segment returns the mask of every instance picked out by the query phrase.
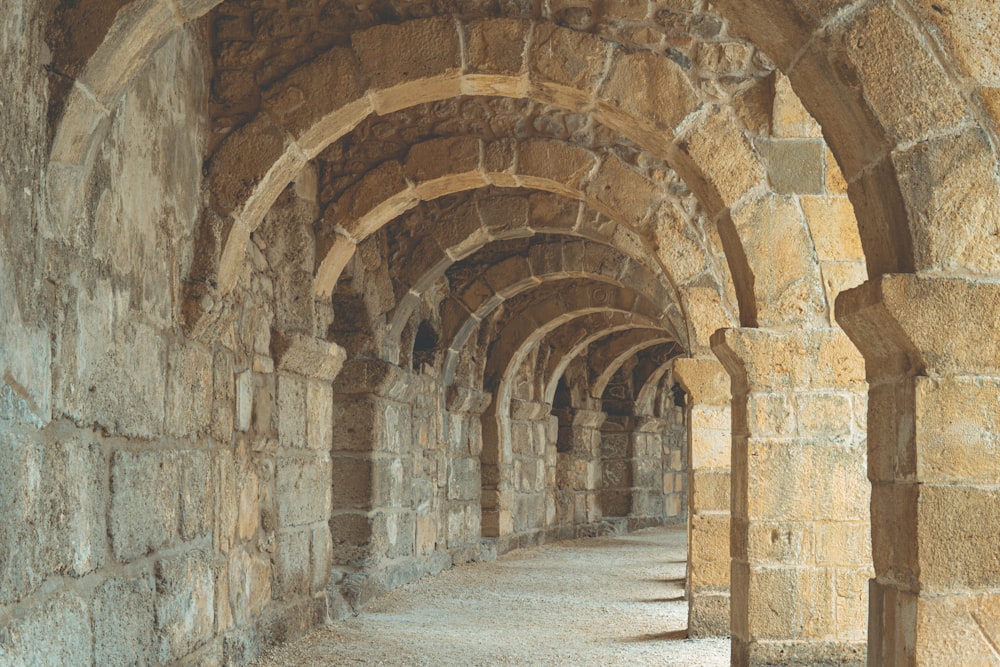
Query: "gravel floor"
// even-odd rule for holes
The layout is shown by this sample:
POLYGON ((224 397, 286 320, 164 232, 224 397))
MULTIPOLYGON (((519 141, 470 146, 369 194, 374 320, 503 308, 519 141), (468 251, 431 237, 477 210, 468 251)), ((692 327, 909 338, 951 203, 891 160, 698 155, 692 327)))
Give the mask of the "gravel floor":
POLYGON ((371 603, 362 615, 332 624, 292 644, 274 648, 254 664, 264 667, 314 667, 331 665, 470 666, 515 665, 555 666, 664 665, 708 667, 729 665, 729 639, 685 640, 687 604, 683 598, 686 551, 684 529, 654 528, 619 537, 576 540, 512 552, 491 563, 463 565, 403 587, 371 603))

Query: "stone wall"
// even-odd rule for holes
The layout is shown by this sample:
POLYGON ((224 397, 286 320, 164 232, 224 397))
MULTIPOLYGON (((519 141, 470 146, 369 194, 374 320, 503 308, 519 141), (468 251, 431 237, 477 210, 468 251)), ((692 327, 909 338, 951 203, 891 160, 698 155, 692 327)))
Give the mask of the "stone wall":
POLYGON ((42 40, 26 6, 4 17, 4 61, 24 72, 25 81, 0 107, 0 114, 10 114, 2 140, 4 231, 0 256, 0 292, 6 320, 1 330, 0 363, 4 369, 0 407, 0 613, 0 664, 33 664, 40 655, 61 665, 178 663, 204 665, 245 663, 265 645, 290 638, 328 618, 326 592, 330 570, 331 386, 315 364, 296 366, 293 353, 271 350, 274 270, 255 246, 230 309, 211 340, 188 338, 178 326, 182 280, 191 262, 194 226, 201 213, 202 163, 207 132, 206 47, 197 30, 180 31, 163 44, 112 113, 83 170, 50 174, 64 188, 50 193, 48 206, 38 190, 46 141, 42 40))

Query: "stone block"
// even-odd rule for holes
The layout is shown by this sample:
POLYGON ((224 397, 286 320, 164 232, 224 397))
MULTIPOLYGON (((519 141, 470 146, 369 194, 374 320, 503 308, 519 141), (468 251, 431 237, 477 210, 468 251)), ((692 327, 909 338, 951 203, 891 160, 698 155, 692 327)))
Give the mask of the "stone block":
MULTIPOLYGON (((229 561, 227 575, 225 579, 225 596, 224 605, 220 605, 232 610, 235 622, 239 625, 245 625, 272 602, 272 582, 275 578, 273 574, 271 561, 266 555, 253 557, 241 549, 233 552, 229 561)), ((220 626, 223 619, 219 618, 220 626)))
POLYGON ((735 531, 738 539, 745 540, 745 544, 738 545, 740 555, 756 565, 815 565, 815 525, 810 522, 755 522, 748 523, 743 530, 735 531))
POLYGON ((536 178, 545 181, 551 181, 571 189, 577 189, 595 165, 596 158, 590 151, 572 144, 553 140, 537 139, 521 143, 518 147, 518 174, 524 176, 526 182, 536 178))
POLYGON ((661 191, 655 184, 631 169, 620 159, 612 156, 605 159, 601 164, 596 175, 588 186, 588 193, 615 213, 616 218, 630 226, 637 227, 652 213, 660 208, 661 191))
POLYGON ((776 137, 791 138, 822 138, 821 128, 804 107, 792 88, 788 78, 779 72, 776 77, 774 85, 773 114, 773 133, 776 137))
POLYGON ((794 436, 796 432, 796 415, 793 404, 785 394, 753 393, 746 398, 747 432, 756 437, 771 437, 794 436))
POLYGON ((748 445, 750 464, 747 485, 748 509, 750 518, 763 519, 809 520, 814 519, 865 520, 868 516, 870 489, 861 452, 832 445, 751 439, 748 445))
POLYGON ((822 262, 829 261, 856 261, 863 260, 864 254, 853 207, 849 199, 843 196, 803 196, 798 199, 806 218, 816 252, 817 259, 822 262))
POLYGON ((384 89, 404 83, 450 73, 456 73, 462 68, 459 36, 454 22, 449 16, 409 21, 395 25, 380 25, 352 34, 352 44, 371 87, 375 89, 384 89))
POLYGON ((276 466, 275 483, 278 525, 283 529, 314 522, 328 520, 331 504, 331 465, 329 459, 321 458, 307 458, 301 459, 286 458, 278 460, 276 466))
POLYGON ((211 417, 213 379, 212 378, 212 354, 198 345, 190 344, 182 346, 171 346, 166 406, 167 429, 169 433, 179 436, 198 432, 208 427, 211 417))
POLYGON ((236 429, 242 432, 248 432, 252 424, 253 398, 254 380, 252 371, 247 370, 238 374, 236 378, 236 392, 235 423, 236 429))
MULTIPOLYGON (((724 430, 696 429, 692 427, 690 442, 690 455, 691 467, 696 470, 705 469, 728 469, 731 464, 732 437, 728 428, 724 430)), ((671 468, 678 469, 674 466, 671 460, 671 468)), ((676 454, 671 453, 671 458, 676 454)), ((675 455, 680 456, 679 452, 675 455)))
POLYGON ((513 19, 499 18, 473 22, 466 27, 468 49, 469 71, 478 74, 518 75, 524 69, 526 39, 531 26, 529 22, 513 19))
POLYGON ((160 548, 175 538, 180 519, 180 509, 177 491, 182 485, 178 454, 170 452, 138 452, 118 451, 112 456, 111 471, 111 504, 109 514, 109 528, 114 556, 121 561, 128 561, 160 548))
POLYGON ((307 383, 306 396, 306 443, 312 449, 328 451, 332 448, 333 438, 333 394, 330 385, 324 381, 312 380, 307 383))
POLYGON ((743 196, 748 190, 762 182, 765 170, 752 147, 743 135, 736 128, 740 126, 724 111, 706 112, 685 135, 682 149, 705 173, 710 191, 704 193, 706 201, 716 205, 731 206, 743 196))
POLYGON ((212 435, 219 443, 228 443, 232 438, 234 426, 235 390, 235 377, 233 355, 229 350, 220 347, 214 354, 212 369, 213 373, 212 396, 212 435))
POLYGON ((154 663, 155 649, 154 589, 151 581, 147 579, 109 579, 97 588, 92 601, 92 607, 94 639, 94 664, 111 667, 125 667, 154 663))
POLYGON ((307 528, 302 530, 278 532, 273 560, 274 564, 274 593, 279 599, 288 600, 300 595, 305 595, 310 592, 311 584, 310 568, 311 552, 311 529, 307 528))
POLYGON ((194 551, 158 561, 156 567, 156 593, 155 609, 159 662, 164 663, 184 657, 212 637, 214 631, 215 609, 215 579, 211 556, 203 551, 194 551))
POLYGON ((703 587, 725 587, 729 585, 730 577, 730 516, 723 514, 708 514, 704 515, 693 515, 690 520, 690 533, 689 556, 690 563, 689 584, 693 591, 703 587))
POLYGON ((990 443, 1000 421, 1000 407, 996 399, 998 384, 995 379, 950 377, 935 378, 917 377, 915 383, 915 406, 917 425, 915 436, 916 458, 916 472, 919 479, 925 482, 958 482, 992 484, 1000 475, 1000 460, 990 443))
POLYGON ((0 602, 12 602, 30 592, 49 575, 58 573, 79 577, 104 565, 107 557, 105 508, 106 496, 104 489, 105 461, 99 445, 74 438, 48 443, 10 431, 0 433, 0 505, 10 519, 0 524, 0 602))
POLYGON ((875 5, 856 15, 843 34, 843 42, 855 67, 866 100, 881 122, 902 143, 923 139, 934 130, 954 127, 968 122, 967 109, 950 78, 938 60, 929 53, 910 18, 893 6, 875 5))
POLYGON ((694 639, 708 637, 728 637, 730 633, 730 597, 728 592, 714 592, 695 594, 693 591, 689 601, 688 624, 688 638, 694 639))
POLYGON ((794 639, 825 639, 831 637, 834 627, 833 620, 834 600, 833 581, 829 571, 809 568, 763 567, 751 569, 749 580, 749 629, 752 637, 762 640, 773 639, 783 640, 794 639))
POLYGON ((731 480, 729 471, 705 471, 695 470, 691 476, 691 508, 693 512, 715 511, 728 512, 730 507, 730 494, 731 480))
POLYGON ((604 71, 610 45, 594 35, 562 28, 549 23, 539 23, 534 25, 534 33, 529 50, 528 63, 532 82, 553 94, 560 86, 589 93, 594 90, 604 71))
POLYGON ((608 74, 599 93, 599 100, 619 113, 644 119, 651 123, 657 130, 670 132, 697 106, 698 98, 686 73, 671 59, 661 57, 650 51, 641 50, 634 52, 616 51, 608 74))
POLYGON ((447 499, 452 500, 472 500, 479 498, 481 491, 481 482, 478 459, 470 458, 451 458, 448 475, 448 488, 447 499))
POLYGON ((815 525, 816 562, 820 565, 853 568, 868 566, 871 562, 871 528, 868 521, 856 522, 837 521, 815 525))
POLYGON ((179 474, 179 528, 182 539, 191 540, 208 535, 212 527, 212 516, 215 508, 212 490, 212 468, 209 457, 205 452, 195 451, 187 451, 179 454, 176 460, 179 474))
POLYGON ((337 509, 370 509, 375 501, 374 491, 375 462, 370 459, 351 457, 334 456, 332 460, 332 499, 333 507, 337 509))
POLYGON ((276 359, 279 370, 327 382, 333 381, 340 373, 346 359, 346 351, 337 344, 299 333, 284 334, 277 332, 272 332, 272 351, 276 359))
POLYGON ((0 631, 0 659, 3 663, 15 666, 88 667, 94 664, 93 641, 90 616, 85 601, 75 594, 58 593, 46 601, 43 606, 28 611, 0 631))
POLYGON ((779 194, 822 194, 825 190, 825 144, 820 140, 784 139, 759 139, 754 143, 767 164, 767 174, 774 191, 779 194))
POLYGON ((332 543, 329 526, 325 524, 313 528, 311 538, 312 591, 317 592, 325 590, 329 582, 332 563, 332 543))
POLYGON ((994 590, 1000 587, 1000 552, 996 547, 996 536, 1000 527, 1000 492, 993 488, 979 488, 967 486, 920 484, 919 490, 915 549, 919 560, 920 591, 929 594, 974 590, 994 590))
POLYGON ((307 383, 305 379, 299 376, 280 372, 278 376, 278 395, 277 399, 278 413, 278 427, 279 441, 282 447, 297 449, 303 449, 308 447, 306 424, 306 389, 307 383))

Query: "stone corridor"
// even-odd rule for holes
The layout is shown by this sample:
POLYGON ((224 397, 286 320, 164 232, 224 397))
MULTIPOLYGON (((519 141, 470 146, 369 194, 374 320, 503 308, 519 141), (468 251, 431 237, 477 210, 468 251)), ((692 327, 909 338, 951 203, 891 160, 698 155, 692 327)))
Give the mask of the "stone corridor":
POLYGON ((998 666, 1000 661, 1000 16, 995 0, 1 0, 0 13, 0 667, 145 665, 242 667, 270 648, 373 609, 410 582, 556 541, 667 527, 686 527, 685 626, 690 637, 728 643, 732 665, 998 666))
POLYGON ((328 667, 332 665, 373 665, 420 667, 448 667, 621 665, 687 667, 721 667, 729 665, 729 641, 724 638, 686 639, 687 605, 684 595, 686 551, 683 528, 650 528, 629 535, 582 539, 511 552, 493 562, 462 565, 435 577, 414 582, 379 599, 357 617, 335 623, 296 642, 275 649, 253 664, 258 667, 328 667))

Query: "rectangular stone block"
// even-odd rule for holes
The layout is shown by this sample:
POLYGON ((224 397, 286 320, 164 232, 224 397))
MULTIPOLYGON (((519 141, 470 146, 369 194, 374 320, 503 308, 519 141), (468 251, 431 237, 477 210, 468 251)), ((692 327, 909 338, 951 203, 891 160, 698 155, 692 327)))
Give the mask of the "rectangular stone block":
POLYGON ((327 451, 331 450, 333 439, 333 394, 331 386, 327 383, 317 380, 308 381, 306 396, 307 419, 306 428, 307 444, 312 449, 327 451))
POLYGON ((156 626, 158 639, 158 660, 164 663, 184 657, 212 636, 214 632, 215 606, 215 581, 211 556, 203 551, 194 551, 158 561, 156 567, 156 587, 157 595, 155 603, 156 626))
POLYGON ((689 585, 693 591, 703 587, 728 587, 730 582, 730 519, 728 515, 693 515, 690 520, 689 547, 689 585))
POLYGON ((111 667, 129 667, 133 665, 154 664, 156 651, 155 636, 154 591, 149 579, 110 579, 99 586, 95 593, 91 604, 94 638, 94 663, 111 667))
POLYGON ((214 511, 212 488, 212 467, 207 453, 198 451, 187 451, 179 454, 177 458, 180 486, 178 490, 180 498, 180 515, 179 527, 182 540, 192 540, 208 535, 212 527, 212 515, 214 511))
POLYGON ((296 375, 285 373, 279 373, 278 377, 277 394, 278 433, 280 446, 288 448, 303 449, 308 447, 307 436, 307 412, 306 403, 307 383, 305 379, 296 375))
POLYGON ((696 429, 692 428, 690 439, 690 445, 691 467, 697 469, 713 468, 720 469, 728 469, 731 464, 731 434, 729 430, 716 430, 696 429))
POLYGON ((1000 551, 997 547, 997 537, 1000 533, 1000 490, 989 488, 920 484, 919 489, 916 523, 917 550, 921 592, 929 594, 942 594, 958 591, 982 591, 1000 589, 1000 551))
POLYGON ((727 637, 730 633, 730 596, 728 592, 692 592, 689 600, 688 623, 688 638, 721 637, 727 637))
POLYGON ((64 442, 44 442, 40 434, 30 436, 0 431, 0 505, 6 518, 0 525, 0 603, 11 602, 30 592, 48 575, 58 572, 77 577, 103 566, 107 558, 106 539, 106 496, 104 488, 105 460, 99 445, 69 437, 64 442))
POLYGON ((815 565, 815 530, 813 522, 786 522, 752 521, 746 528, 746 555, 750 563, 757 565, 815 565))
POLYGON ((730 493, 731 481, 729 472, 716 470, 706 471, 695 470, 690 474, 691 492, 691 506, 692 512, 718 511, 728 513, 730 508, 730 493))
POLYGON ((289 600, 299 595, 305 595, 309 593, 311 585, 310 567, 311 551, 311 529, 307 528, 298 530, 278 532, 273 559, 274 565, 274 592, 279 599, 289 600))
POLYGON ((371 509, 373 501, 373 470, 374 462, 370 459, 352 457, 332 456, 332 499, 333 507, 340 509, 371 509))
POLYGON ((833 519, 864 521, 868 515, 870 488, 865 472, 863 451, 858 448, 846 448, 814 442, 792 442, 785 440, 751 439, 748 444, 747 508, 749 517, 763 520, 774 519, 799 520, 828 518, 833 519))
POLYGON ((90 616, 85 601, 75 594, 59 593, 50 598, 40 607, 28 611, 0 631, 0 663, 7 665, 49 665, 61 667, 89 667, 94 664, 93 641, 90 616))
POLYGON ((166 418, 168 433, 179 436, 199 432, 207 428, 211 419, 213 381, 212 368, 212 356, 209 351, 195 344, 172 345, 169 352, 170 361, 166 403, 166 418))
POLYGON ((849 442, 851 436, 854 419, 852 398, 851 394, 809 394, 797 393, 794 398, 795 410, 797 418, 799 435, 806 437, 821 437, 830 442, 849 442))
POLYGON ((827 566, 856 567, 860 565, 870 566, 871 560, 871 528, 869 522, 831 522, 816 525, 816 564, 827 566))
POLYGON ((318 521, 324 521, 328 518, 331 505, 332 474, 330 460, 318 458, 286 458, 277 460, 275 477, 277 513, 280 526, 286 528, 318 521))
POLYGON ((747 398, 747 432, 756 437, 779 437, 796 435, 796 415, 793 411, 793 404, 784 393, 752 393, 747 398))
POLYGON ((468 458, 452 458, 449 467, 447 499, 452 500, 470 500, 478 498, 481 492, 481 485, 478 459, 468 458))
POLYGON ((833 581, 829 571, 819 569, 782 567, 751 567, 749 575, 749 629, 752 637, 762 640, 773 639, 781 640, 798 639, 832 639, 834 635, 833 611, 834 607, 833 581))
POLYGON ((995 444, 1000 435, 1000 403, 996 398, 1000 390, 1000 382, 991 378, 962 378, 950 377, 936 378, 916 377, 915 382, 915 412, 918 425, 915 433, 916 463, 918 479, 927 482, 957 482, 995 484, 1000 475, 1000 458, 995 450, 995 444))
POLYGON ((111 466, 111 505, 109 515, 109 530, 115 557, 121 561, 128 561, 156 550, 170 542, 176 534, 180 518, 180 510, 177 491, 181 484, 178 454, 171 452, 139 452, 117 451, 113 456, 111 466))
POLYGON ((333 450, 399 452, 404 451, 412 436, 412 426, 409 406, 370 396, 350 397, 335 394, 332 414, 333 430, 332 428, 333 450))

